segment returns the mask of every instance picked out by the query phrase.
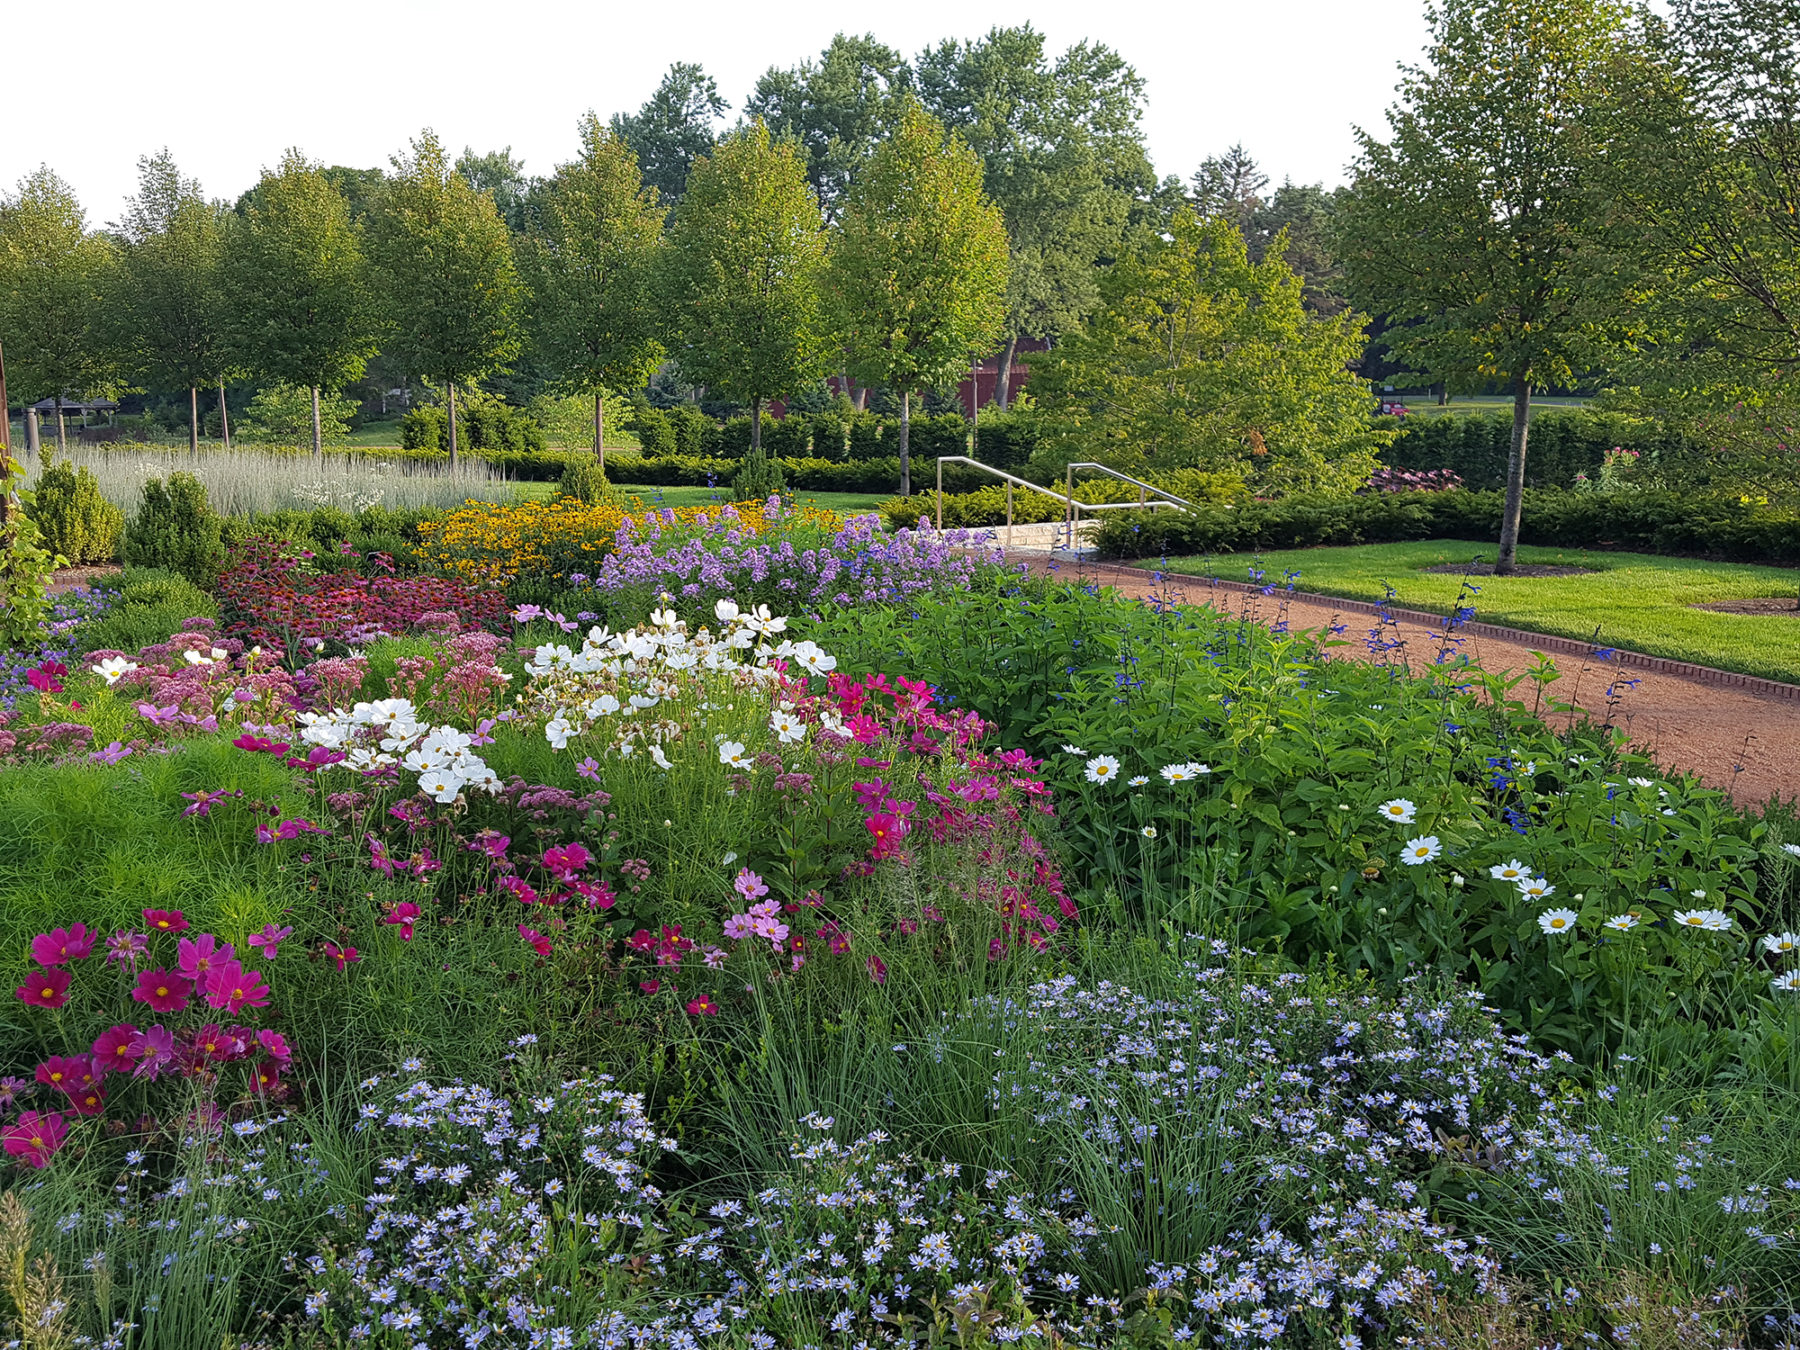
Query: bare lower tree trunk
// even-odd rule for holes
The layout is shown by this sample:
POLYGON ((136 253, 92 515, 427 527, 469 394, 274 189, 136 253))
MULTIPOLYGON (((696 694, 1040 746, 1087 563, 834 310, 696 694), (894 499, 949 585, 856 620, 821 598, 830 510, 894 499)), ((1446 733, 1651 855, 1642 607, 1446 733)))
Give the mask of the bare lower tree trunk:
POLYGON ((1010 336, 1004 349, 1000 360, 994 393, 993 402, 1003 413, 1008 408, 1010 396, 1010 375, 1016 353, 1018 338, 1015 334, 1010 336))
POLYGON ((199 445, 199 430, 197 396, 197 386, 190 385, 190 454, 197 457, 199 445))
POLYGON ((454 471, 457 465, 458 456, 457 414, 455 389, 453 382, 448 385, 448 450, 450 467, 454 471))
POLYGON ((322 459, 322 429, 320 407, 320 391, 317 385, 310 387, 311 407, 312 447, 315 459, 322 459))
POLYGON ((27 453, 41 458, 42 452, 39 418, 36 410, 28 407, 25 412, 25 432, 27 453))
POLYGON ((1515 376, 1513 424, 1508 466, 1507 486, 1498 555, 1494 569, 1495 575, 1508 575, 1514 573, 1521 519, 1530 411, 1530 385, 1528 375, 1515 376))
POLYGON ((63 408, 62 397, 59 393, 56 402, 57 440, 58 452, 66 455, 66 425, 63 408))
POLYGON ((977 439, 977 413, 979 405, 979 368, 978 359, 971 355, 971 383, 970 396, 967 407, 968 425, 968 453, 971 458, 978 458, 977 439))
POLYGON ((222 377, 219 382, 219 408, 221 416, 221 428, 223 448, 229 451, 230 445, 230 437, 225 383, 222 377))
POLYGON ((603 392, 597 389, 594 395, 594 420, 595 452, 601 474, 604 476, 605 466, 603 392))
POLYGON ((910 390, 902 391, 899 448, 900 474, 899 492, 901 496, 911 496, 909 443, 910 431, 910 390))

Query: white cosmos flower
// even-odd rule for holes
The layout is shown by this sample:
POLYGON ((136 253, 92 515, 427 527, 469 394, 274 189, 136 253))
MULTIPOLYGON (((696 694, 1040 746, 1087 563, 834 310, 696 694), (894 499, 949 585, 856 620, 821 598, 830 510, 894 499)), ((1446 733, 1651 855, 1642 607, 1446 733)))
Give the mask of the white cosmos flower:
POLYGON ((566 747, 568 739, 575 731, 575 726, 562 715, 550 720, 545 727, 546 740, 554 748, 561 749, 566 747))
POLYGON ((735 623, 739 617, 740 612, 738 606, 731 600, 722 598, 716 601, 714 609, 715 615, 721 623, 735 623))
POLYGON ((586 710, 590 716, 597 717, 609 716, 619 711, 621 704, 617 697, 610 693, 603 693, 588 703, 586 710))
POLYGON ((680 621, 675 611, 671 609, 660 610, 653 609, 650 616, 650 622, 655 627, 669 629, 674 629, 679 625, 680 621))
POLYGON ((1701 910, 1697 909, 1675 913, 1671 919, 1672 924, 1710 931, 1725 931, 1731 929, 1732 921, 1724 912, 1714 909, 1701 910))
POLYGON ((1780 846, 1785 852, 1797 858, 1800 858, 1800 844, 1790 843, 1785 843, 1780 846))
POLYGON ((1148 777, 1140 775, 1132 777, 1128 781, 1129 786, 1143 786, 1149 782, 1148 777))
POLYGON ((1761 940, 1761 944, 1765 951, 1773 954, 1790 953, 1800 950, 1800 934, 1786 931, 1764 936, 1761 940))
POLYGON ((1097 783, 1109 781, 1116 777, 1120 764, 1114 756, 1101 754, 1087 760, 1085 767, 1085 776, 1087 781, 1097 783))
POLYGON ((1653 780, 1645 777, 1631 777, 1627 780, 1630 786, 1640 788, 1649 788, 1655 785, 1653 780))
POLYGON ((1519 880, 1517 886, 1519 893, 1527 899, 1540 900, 1548 899, 1557 889, 1543 878, 1526 877, 1519 880))
POLYGON ((1384 818, 1400 824, 1408 824, 1414 822, 1416 815, 1416 807, 1412 801, 1405 799, 1394 799, 1384 803, 1377 809, 1384 818))
POLYGON ((658 767, 667 770, 673 768, 660 744, 651 744, 650 749, 651 757, 658 767))
POLYGON ((138 665, 122 656, 106 658, 91 668, 93 672, 101 675, 109 686, 114 684, 127 673, 138 669, 138 665))
POLYGON ((1628 932, 1638 926, 1639 922, 1638 918, 1634 915, 1628 913, 1611 917, 1605 921, 1603 926, 1608 929, 1619 932, 1628 932))
POLYGON ((794 646, 791 655, 795 662, 813 674, 825 674, 835 669, 837 664, 835 658, 829 655, 808 639, 794 646))
POLYGON ((1211 773, 1210 766, 1195 761, 1164 766, 1160 771, 1162 777, 1171 784, 1190 781, 1198 777, 1211 773))
POLYGON ((1072 744, 1064 743, 1061 748, 1065 753, 1077 756, 1085 756, 1085 750, 1072 744))
POLYGON ((1770 984, 1771 990, 1778 993, 1787 992, 1791 993, 1800 992, 1800 967, 1771 979, 1770 984))
POLYGON ((418 781, 419 789, 441 803, 453 800, 461 786, 461 779, 446 770, 434 770, 421 775, 418 781))
POLYGON ((727 740, 720 744, 718 750, 720 762, 724 765, 741 768, 751 767, 752 760, 746 755, 746 746, 742 743, 727 740))
POLYGON ((656 706, 660 700, 654 696, 638 694, 634 694, 629 697, 629 704, 634 711, 641 711, 656 706))
POLYGON ((790 712, 778 711, 770 715, 770 728, 780 743, 787 744, 799 742, 805 737, 806 727, 800 719, 790 712))
POLYGON ((1530 866, 1519 860, 1515 859, 1490 868, 1490 876, 1497 880, 1518 882, 1529 878, 1532 874, 1530 866))
POLYGON ((1564 908, 1548 910, 1539 916, 1538 921, 1539 927, 1548 935, 1555 935, 1574 930, 1578 917, 1575 911, 1564 908))

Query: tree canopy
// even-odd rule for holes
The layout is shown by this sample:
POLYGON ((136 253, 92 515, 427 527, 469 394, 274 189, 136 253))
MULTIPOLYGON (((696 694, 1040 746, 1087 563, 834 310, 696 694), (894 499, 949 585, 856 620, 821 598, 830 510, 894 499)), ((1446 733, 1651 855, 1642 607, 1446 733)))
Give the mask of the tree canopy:
POLYGON ((1305 309, 1300 279, 1276 251, 1254 263, 1236 226, 1221 218, 1200 219, 1190 207, 1175 212, 1167 238, 1142 241, 1100 277, 1101 301, 1086 323, 1033 363, 1033 387, 1052 432, 1051 443, 1063 460, 1091 459, 1128 470, 1189 468, 1242 476, 1268 491, 1348 489, 1366 482, 1384 435, 1373 428, 1367 387, 1347 369, 1362 347, 1358 315, 1318 316, 1305 309))
POLYGON ((644 181, 658 192, 663 200, 673 203, 683 196, 694 160, 710 152, 716 143, 715 125, 729 110, 729 104, 720 96, 715 82, 698 64, 679 62, 672 64, 658 88, 636 114, 614 114, 610 129, 630 146, 639 161, 644 181))

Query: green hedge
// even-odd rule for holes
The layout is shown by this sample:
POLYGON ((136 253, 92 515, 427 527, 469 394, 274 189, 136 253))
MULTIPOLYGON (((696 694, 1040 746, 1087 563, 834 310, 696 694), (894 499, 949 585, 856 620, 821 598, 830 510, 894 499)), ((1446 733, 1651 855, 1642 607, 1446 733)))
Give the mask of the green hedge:
MULTIPOLYGON (((1095 540, 1100 554, 1112 557, 1153 557, 1432 539, 1497 539, 1504 499, 1502 492, 1457 490, 1448 492, 1376 494, 1348 497, 1302 497, 1225 507, 1205 506, 1193 513, 1127 511, 1108 514, 1095 540)), ((1520 541, 1543 546, 1608 549, 1778 564, 1800 564, 1800 516, 1726 500, 1662 492, 1600 493, 1545 489, 1525 493, 1520 541)))
MULTIPOLYGON (((1573 487, 1578 474, 1596 477, 1605 453, 1615 447, 1636 450, 1648 461, 1679 458, 1694 449, 1687 438, 1651 422, 1622 414, 1561 408, 1538 411, 1532 418, 1526 459, 1528 487, 1573 487)), ((1396 430, 1396 438, 1381 455, 1382 463, 1398 468, 1425 470, 1448 469, 1460 475, 1469 490, 1504 488, 1511 441, 1511 414, 1476 414, 1418 415, 1378 419, 1378 425, 1396 430)))

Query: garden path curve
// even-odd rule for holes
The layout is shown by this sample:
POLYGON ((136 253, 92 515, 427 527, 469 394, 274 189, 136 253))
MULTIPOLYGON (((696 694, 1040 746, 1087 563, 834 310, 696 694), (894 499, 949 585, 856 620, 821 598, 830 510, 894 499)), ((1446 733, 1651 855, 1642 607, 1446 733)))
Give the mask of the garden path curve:
MULTIPOLYGON (((1620 652, 1611 662, 1594 659, 1592 644, 1481 623, 1469 623, 1459 630, 1472 662, 1490 673, 1527 670, 1538 652, 1557 658, 1564 675, 1550 687, 1555 697, 1597 717, 1604 717, 1607 688, 1621 666, 1640 682, 1620 699, 1617 717, 1634 744, 1654 756, 1666 769, 1692 771, 1745 806, 1760 805, 1772 797, 1800 798, 1800 687, 1631 652, 1620 652)), ((1125 597, 1202 605, 1273 624, 1282 605, 1290 628, 1320 630, 1347 622, 1346 645, 1330 649, 1339 658, 1371 660, 1373 656, 1359 640, 1373 626, 1374 604, 1301 592, 1265 598, 1247 584, 1088 561, 1058 562, 1040 551, 1018 549, 1007 556, 1035 572, 1115 587, 1125 597)), ((1437 652, 1444 617, 1396 608, 1393 612, 1413 652, 1437 652)))

